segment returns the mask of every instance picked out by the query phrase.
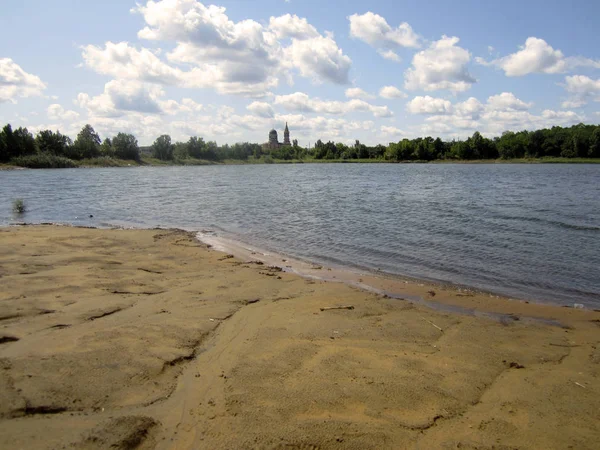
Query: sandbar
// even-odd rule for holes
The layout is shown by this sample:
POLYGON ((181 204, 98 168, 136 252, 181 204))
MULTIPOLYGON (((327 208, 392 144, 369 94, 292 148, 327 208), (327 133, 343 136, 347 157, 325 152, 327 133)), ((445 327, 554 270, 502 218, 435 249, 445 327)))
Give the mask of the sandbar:
POLYGON ((600 312, 516 301, 445 286, 392 280, 365 274, 360 283, 303 276, 286 269, 286 262, 263 261, 250 255, 225 253, 197 240, 195 233, 179 230, 92 229, 50 225, 0 227, 0 449, 108 448, 177 449, 530 449, 595 449, 600 441, 600 312), (381 292, 396 292, 396 298, 381 292))

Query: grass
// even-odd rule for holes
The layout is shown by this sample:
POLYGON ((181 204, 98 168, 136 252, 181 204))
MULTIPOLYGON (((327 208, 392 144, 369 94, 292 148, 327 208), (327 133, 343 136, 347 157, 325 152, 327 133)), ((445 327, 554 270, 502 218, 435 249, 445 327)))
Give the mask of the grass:
POLYGON ((165 161, 143 154, 140 161, 130 160, 124 160, 108 157, 93 158, 76 161, 62 157, 42 153, 14 158, 7 164, 0 164, 0 169, 8 169, 21 167, 32 168, 63 168, 86 167, 124 167, 147 166, 188 166, 211 165, 243 165, 266 164, 293 164, 312 163, 317 164, 340 163, 361 164, 394 163, 412 163, 455 164, 575 164, 579 163, 590 164, 600 164, 600 158, 595 159, 589 158, 570 158, 554 157, 483 160, 445 160, 423 161, 416 160, 400 161, 394 161, 382 159, 337 159, 329 160, 321 159, 283 160, 275 159, 267 155, 257 159, 251 156, 246 160, 228 160, 215 161, 190 158, 165 161))
POLYGON ((25 213, 26 210, 25 205, 23 199, 18 198, 20 199, 15 199, 13 202, 12 209, 13 207, 13 212, 17 214, 21 214, 25 213))
POLYGON ((77 167, 76 162, 67 158, 43 153, 33 155, 23 156, 13 158, 10 162, 11 164, 17 166, 31 168, 72 168, 77 167))
POLYGON ((82 159, 84 160, 77 161, 78 167, 120 167, 137 166, 141 164, 134 160, 124 160, 103 156, 105 157, 82 159))
POLYGON ((436 160, 430 162, 437 164, 575 164, 579 163, 592 164, 596 164, 600 163, 600 158, 596 159, 588 158, 574 158, 552 157, 543 157, 541 158, 525 158, 503 159, 470 160, 436 160))

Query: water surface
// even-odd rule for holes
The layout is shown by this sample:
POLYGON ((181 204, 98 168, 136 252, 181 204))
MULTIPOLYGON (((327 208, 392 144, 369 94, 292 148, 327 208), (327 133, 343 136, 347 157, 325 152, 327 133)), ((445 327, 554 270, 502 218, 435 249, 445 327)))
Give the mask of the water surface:
POLYGON ((57 222, 97 226, 179 227, 196 230, 211 229, 263 248, 326 264, 380 270, 390 273, 469 286, 513 297, 565 304, 582 303, 590 307, 600 308, 600 165, 482 165, 302 164, 294 165, 163 167, 8 171, 0 172, 0 224, 15 222, 57 222), (22 219, 11 214, 11 199, 24 198, 28 211, 22 219))

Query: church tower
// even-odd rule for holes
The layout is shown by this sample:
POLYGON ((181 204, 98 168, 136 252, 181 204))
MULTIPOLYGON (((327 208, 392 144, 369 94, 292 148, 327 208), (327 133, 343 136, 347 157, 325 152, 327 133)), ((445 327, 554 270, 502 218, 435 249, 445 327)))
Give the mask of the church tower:
POLYGON ((290 135, 288 125, 286 121, 286 124, 284 132, 284 140, 283 145, 291 145, 290 139, 290 135))

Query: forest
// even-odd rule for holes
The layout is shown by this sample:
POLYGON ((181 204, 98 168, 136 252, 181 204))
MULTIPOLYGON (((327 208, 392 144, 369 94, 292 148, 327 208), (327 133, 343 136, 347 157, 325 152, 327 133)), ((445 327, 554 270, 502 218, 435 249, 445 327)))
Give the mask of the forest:
POLYGON ((276 149, 263 149, 260 144, 246 142, 219 146, 215 141, 206 141, 201 137, 191 137, 185 142, 172 142, 170 135, 160 135, 150 147, 140 147, 135 136, 128 133, 119 133, 103 140, 90 124, 85 125, 74 140, 58 131, 43 130, 34 135, 25 128, 21 127, 14 130, 9 123, 0 130, 0 164, 33 168, 63 168, 96 165, 102 166, 123 165, 124 160, 139 164, 195 164, 233 161, 267 163, 282 161, 333 161, 368 160, 386 162, 433 161, 510 160, 547 158, 586 159, 600 158, 600 126, 580 124, 567 128, 557 126, 534 131, 504 132, 501 136, 489 139, 476 132, 466 140, 443 141, 439 138, 428 137, 402 140, 385 145, 367 146, 356 140, 353 145, 318 140, 313 147, 308 149, 299 146, 295 140, 291 146, 282 146, 276 149))

